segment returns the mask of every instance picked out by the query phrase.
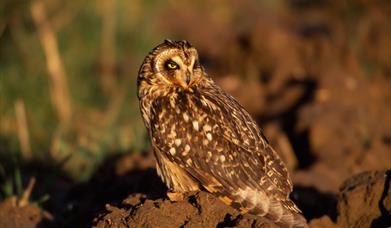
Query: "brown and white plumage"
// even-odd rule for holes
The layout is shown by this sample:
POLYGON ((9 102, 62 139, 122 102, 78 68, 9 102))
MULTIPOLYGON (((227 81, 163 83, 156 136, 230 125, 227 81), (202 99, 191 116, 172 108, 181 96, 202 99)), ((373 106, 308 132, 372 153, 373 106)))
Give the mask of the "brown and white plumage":
POLYGON ((212 193, 228 204, 244 213, 249 213, 259 216, 264 216, 274 221, 281 226, 294 227, 306 227, 306 222, 300 211, 289 198, 292 186, 286 167, 277 154, 270 146, 262 134, 260 129, 245 109, 231 96, 218 87, 199 64, 197 50, 188 41, 171 41, 167 40, 151 51, 144 61, 139 71, 138 86, 138 93, 142 115, 149 134, 157 161, 157 169, 159 174, 170 189, 176 192, 186 192, 204 189, 212 193))

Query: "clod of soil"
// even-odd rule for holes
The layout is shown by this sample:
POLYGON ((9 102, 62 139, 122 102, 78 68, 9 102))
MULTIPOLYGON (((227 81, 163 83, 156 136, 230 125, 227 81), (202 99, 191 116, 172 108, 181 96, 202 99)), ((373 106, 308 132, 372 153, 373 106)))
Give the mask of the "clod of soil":
POLYGON ((44 225, 47 221, 51 219, 51 215, 44 211, 40 208, 33 204, 29 204, 25 206, 21 207, 18 206, 16 197, 12 197, 0 203, 0 227, 15 227, 32 228, 37 227, 40 225, 44 225))
POLYGON ((334 224, 327 215, 311 221, 311 227, 391 227, 391 191, 390 187, 391 183, 391 170, 388 171, 378 171, 366 172, 353 176, 344 183, 339 193, 337 210, 338 210, 337 224, 334 224))
POLYGON ((391 171, 387 172, 368 172, 357 175, 345 182, 340 193, 339 199, 338 210, 339 211, 338 224, 342 227, 389 227, 391 224, 391 191, 390 187, 391 181, 391 171))

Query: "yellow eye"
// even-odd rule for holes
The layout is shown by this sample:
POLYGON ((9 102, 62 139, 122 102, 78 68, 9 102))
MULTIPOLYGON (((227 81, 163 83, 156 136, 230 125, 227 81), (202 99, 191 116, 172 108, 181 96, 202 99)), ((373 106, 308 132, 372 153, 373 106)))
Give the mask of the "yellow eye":
POLYGON ((172 61, 168 61, 166 64, 166 67, 171 70, 178 69, 179 67, 176 63, 172 61))
POLYGON ((172 69, 176 69, 177 67, 177 65, 176 64, 168 63, 167 67, 168 65, 168 68, 172 69))

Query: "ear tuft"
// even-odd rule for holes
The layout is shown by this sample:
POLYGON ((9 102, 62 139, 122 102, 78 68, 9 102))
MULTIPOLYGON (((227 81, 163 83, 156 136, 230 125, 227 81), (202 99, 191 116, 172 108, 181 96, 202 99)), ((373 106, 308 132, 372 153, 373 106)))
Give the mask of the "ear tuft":
POLYGON ((182 42, 183 42, 185 47, 189 48, 193 46, 192 45, 189 41, 185 40, 182 40, 182 42))
POLYGON ((174 45, 174 42, 169 39, 165 39, 164 42, 165 44, 170 45, 174 45))

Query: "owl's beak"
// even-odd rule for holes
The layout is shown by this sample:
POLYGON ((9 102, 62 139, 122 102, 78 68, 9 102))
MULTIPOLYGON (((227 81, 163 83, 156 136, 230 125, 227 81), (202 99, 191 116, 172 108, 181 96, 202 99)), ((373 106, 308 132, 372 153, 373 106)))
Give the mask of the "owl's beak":
POLYGON ((188 90, 191 91, 193 90, 189 87, 190 81, 191 83, 192 73, 189 71, 191 70, 186 70, 186 72, 179 78, 177 78, 177 82, 184 90, 188 90))
POLYGON ((191 80, 191 74, 189 70, 187 70, 184 76, 184 79, 183 79, 186 84, 189 85, 189 84, 191 80))

